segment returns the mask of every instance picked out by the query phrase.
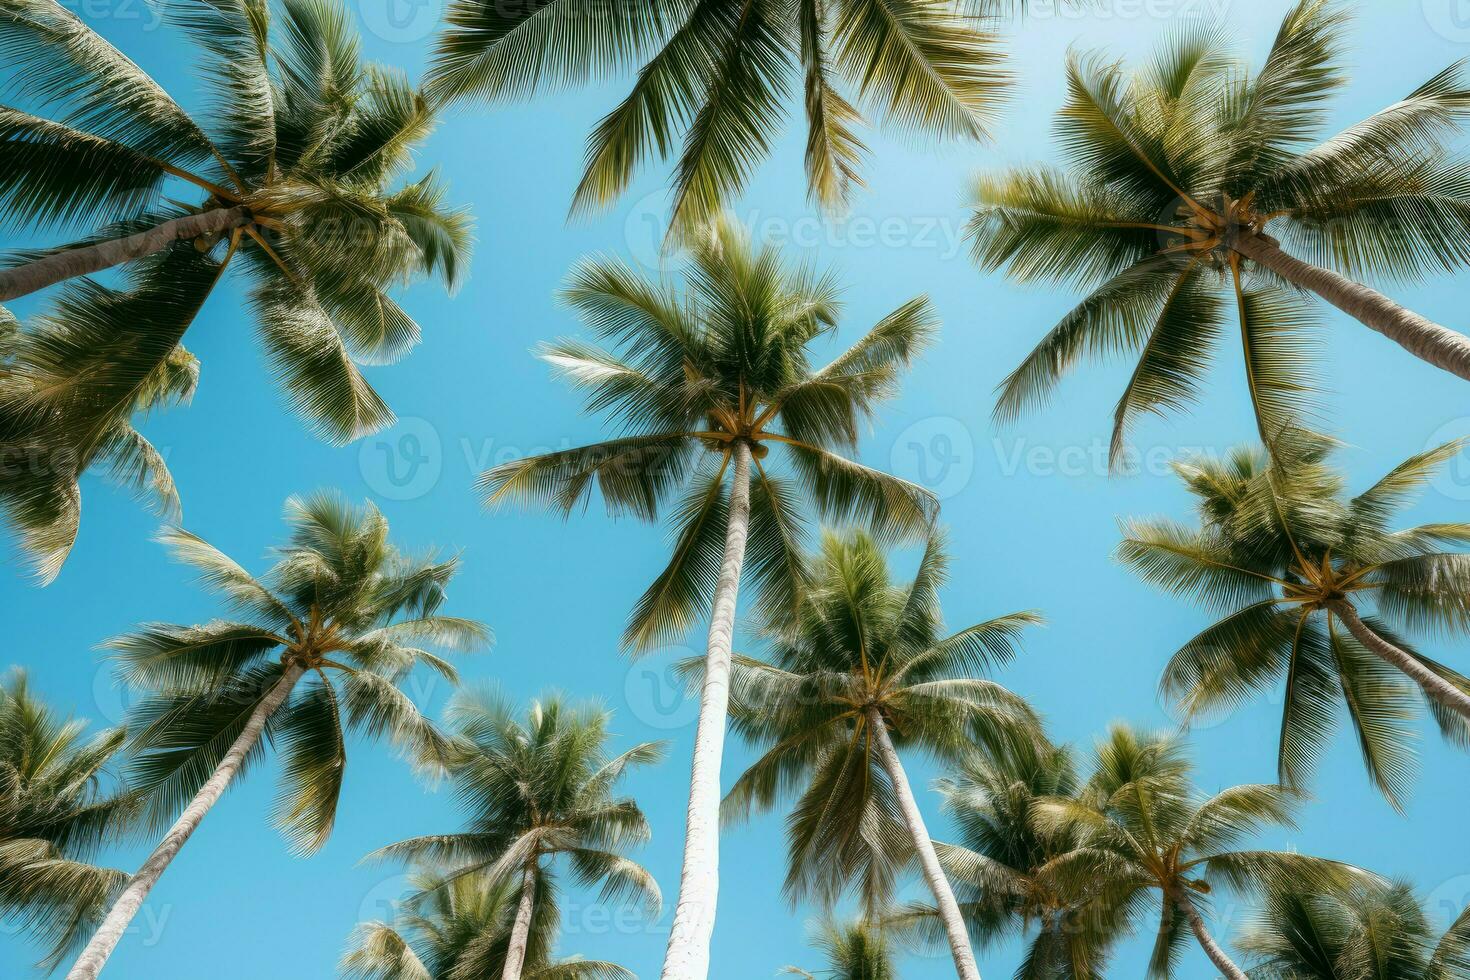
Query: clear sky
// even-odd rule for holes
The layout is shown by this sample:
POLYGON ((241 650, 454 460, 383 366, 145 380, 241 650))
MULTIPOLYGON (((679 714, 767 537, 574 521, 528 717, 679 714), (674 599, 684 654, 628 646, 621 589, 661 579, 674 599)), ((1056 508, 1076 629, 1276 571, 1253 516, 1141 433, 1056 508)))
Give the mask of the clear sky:
MULTIPOLYGON (((667 554, 661 530, 592 512, 569 521, 510 512, 486 515, 472 492, 476 473, 494 462, 591 439, 601 430, 528 351, 540 340, 579 331, 553 293, 578 257, 604 251, 656 263, 664 171, 649 171, 606 217, 568 226, 565 218, 587 131, 624 90, 614 84, 507 108, 467 107, 447 119, 424 153, 478 218, 472 278, 452 300, 430 285, 404 299, 424 327, 425 343, 404 362, 369 375, 402 418, 398 428, 343 450, 316 442, 283 406, 234 285, 217 291, 185 340, 204 362, 195 404, 145 423, 181 486, 187 526, 256 570, 281 533, 280 506, 289 495, 329 486, 380 504, 401 544, 463 551, 449 610, 487 620, 499 635, 494 651, 467 664, 468 679, 493 679, 521 700, 551 688, 600 699, 616 712, 618 743, 671 738, 671 760, 627 781, 651 818, 656 842, 641 855, 674 900, 694 715, 666 668, 703 641, 632 663, 617 648, 624 617, 667 554)), ((960 238, 970 177, 985 168, 1054 158, 1050 124, 1063 96, 1061 66, 1069 45, 1136 53, 1187 22, 1223 34, 1259 59, 1287 0, 1103 0, 1085 16, 1044 11, 1011 32, 1019 87, 992 146, 921 147, 904 138, 873 137, 867 189, 846 225, 823 226, 805 200, 800 125, 793 125, 735 213, 841 277, 848 289, 839 346, 914 294, 929 293, 944 321, 943 336, 863 443, 864 460, 928 484, 943 494, 955 561, 944 607, 955 626, 1022 608, 1040 607, 1051 620, 1000 679, 1036 702, 1057 738, 1087 743, 1113 719, 1172 725, 1154 690, 1165 657, 1207 622, 1204 612, 1153 592, 1111 560, 1120 516, 1185 512, 1187 501, 1162 461, 1200 447, 1222 450, 1253 435, 1237 352, 1220 360, 1202 405, 1187 418, 1140 423, 1134 438, 1147 463, 1139 476, 1107 479, 1103 463, 1112 405, 1125 377, 1123 364, 1076 373, 1050 411, 1000 431, 989 422, 993 387, 1077 297, 1014 285, 977 273, 960 238)), ((276 767, 263 764, 224 799, 158 886, 107 971, 113 979, 327 980, 355 923, 383 916, 405 885, 397 869, 360 866, 362 855, 395 839, 459 826, 451 795, 426 791, 386 749, 353 748, 336 833, 319 855, 294 860, 268 821, 276 767)), ((50 701, 100 723, 119 722, 127 694, 116 689, 95 645, 143 620, 200 622, 222 612, 151 540, 157 521, 124 494, 88 478, 81 541, 57 583, 37 590, 11 561, 0 587, 10 641, 2 660, 24 666, 50 701)), ((1297 832, 1268 841, 1414 879, 1444 914, 1470 895, 1470 854, 1461 846, 1470 764, 1424 729, 1421 775, 1406 818, 1371 791, 1349 738, 1337 739, 1297 832)), ((1470 433, 1467 389, 1355 323, 1331 314, 1322 328, 1325 425, 1350 444, 1342 457, 1358 487, 1430 444, 1470 433)), ((786 963, 816 965, 803 940, 813 908, 788 909, 780 893, 783 847, 779 814, 726 833, 713 975, 721 980, 768 977, 786 963)), ((1336 104, 1334 124, 1347 124, 1397 99, 1470 49, 1470 12, 1454 0, 1364 3, 1354 32, 1353 80, 1336 104)), ((139 0, 71 0, 82 15, 192 107, 201 102, 188 47, 139 0)), ((1274 779, 1277 696, 1192 735, 1204 788, 1274 779)), ((669 919, 642 926, 571 893, 561 952, 617 960, 645 977, 657 976, 669 919)), ((354 6, 371 56, 418 74, 442 0, 363 0, 354 6)), ((1447 279, 1390 292, 1441 322, 1465 326, 1464 287, 1447 279)), ((1464 519, 1470 488, 1470 460, 1463 459, 1410 516, 1424 520, 1464 519)), ((0 940, 0 977, 25 977, 37 950, 10 935, 0 940)), ((1125 944, 1112 975, 1141 976, 1151 936, 1125 944)), ((1019 959, 1012 945, 982 951, 985 976, 1009 976, 1019 959)), ((906 978, 951 976, 946 959, 913 955, 902 962, 906 978)), ((436 715, 450 692, 424 678, 414 695, 436 715)), ((1228 940, 1248 912, 1224 899, 1217 929, 1228 940)), ((952 830, 930 791, 921 800, 935 837, 952 830)), ((147 851, 143 846, 110 850, 107 860, 132 870, 147 851)), ((733 740, 724 771, 728 785, 751 755, 733 740)), ((1213 975, 1192 951, 1183 976, 1213 975)), ((935 771, 913 759, 915 784, 925 788, 935 771)), ((1463 650, 1427 648, 1463 668, 1463 650)))

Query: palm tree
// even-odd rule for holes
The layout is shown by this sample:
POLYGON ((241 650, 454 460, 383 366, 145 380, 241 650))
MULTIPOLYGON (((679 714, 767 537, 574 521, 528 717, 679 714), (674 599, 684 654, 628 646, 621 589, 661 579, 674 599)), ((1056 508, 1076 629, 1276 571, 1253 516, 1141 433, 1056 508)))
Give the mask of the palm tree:
POLYGON ((1399 628, 1460 632, 1470 625, 1470 556, 1441 550, 1470 542, 1470 523, 1431 524, 1394 531, 1393 514, 1410 502, 1437 468, 1461 452, 1455 442, 1411 457, 1362 494, 1348 499, 1341 475, 1329 465, 1332 442, 1295 429, 1276 442, 1274 460, 1262 451, 1239 449, 1223 460, 1205 457, 1174 466, 1198 502, 1197 528, 1162 519, 1126 522, 1119 558, 1152 584, 1202 602, 1223 616, 1173 654, 1160 684, 1165 697, 1178 702, 1186 718, 1235 705, 1285 680, 1279 751, 1280 782, 1300 786, 1333 727, 1336 703, 1341 699, 1357 737, 1370 779, 1398 806, 1412 768, 1409 725, 1415 704, 1404 678, 1418 685, 1445 734, 1460 743, 1470 736, 1470 680, 1417 652, 1397 634, 1399 628))
POLYGON ((107 767, 126 737, 121 730, 108 730, 84 739, 85 723, 60 718, 32 693, 25 674, 17 669, 0 681, 0 917, 40 937, 51 946, 46 966, 52 968, 126 880, 123 873, 87 863, 99 845, 125 828, 137 813, 136 801, 124 793, 108 792, 107 767))
POLYGON ((468 256, 467 215, 446 206, 444 188, 432 174, 412 183, 401 182, 436 115, 400 72, 362 62, 348 13, 337 0, 281 0, 281 30, 271 31, 268 0, 187 0, 170 11, 179 27, 199 44, 198 62, 212 107, 204 122, 189 116, 146 74, 54 0, 0 0, 0 51, 20 94, 46 117, 0 106, 0 142, 7 164, 0 181, 0 208, 14 224, 83 226, 88 237, 0 270, 0 301, 120 265, 126 280, 116 288, 78 278, 23 332, 0 392, 0 444, 10 453, 41 452, 51 465, 7 468, 0 496, 46 580, 55 575, 77 533, 80 473, 117 455, 116 434, 148 402, 140 393, 155 384, 224 272, 243 261, 263 346, 294 405, 324 437, 342 444, 389 424, 394 416, 357 367, 395 361, 417 343, 420 327, 386 295, 391 288, 436 273, 453 285, 468 256))
POLYGON ((263 754, 262 735, 282 753, 284 780, 274 816, 297 852, 310 853, 325 843, 333 827, 345 768, 347 734, 389 739, 418 765, 433 772, 442 769, 451 754, 448 742, 398 687, 421 664, 455 684, 455 668, 417 644, 469 650, 487 641, 488 630, 476 622, 439 614, 458 561, 403 554, 389 541, 387 520, 370 504, 350 508, 336 495, 323 493, 286 503, 290 535, 267 574, 259 580, 197 536, 175 529, 162 535, 179 560, 198 568, 202 582, 245 618, 195 626, 155 623, 110 641, 124 681, 152 693, 136 705, 129 723, 132 785, 147 799, 156 826, 181 813, 119 897, 68 975, 68 980, 94 980, 154 885, 234 779, 263 754))
POLYGON ((897 980, 898 975, 890 942, 881 928, 870 921, 860 919, 849 923, 824 922, 815 933, 813 942, 824 955, 829 966, 815 973, 793 966, 784 967, 781 973, 799 976, 808 980, 897 980))
POLYGON ((960 978, 977 980, 979 973, 955 896, 930 838, 899 755, 900 746, 952 761, 974 750, 976 740, 999 751, 1035 737, 1038 723, 1025 701, 979 674, 1013 657, 1023 628, 1041 621, 1037 613, 1013 613, 944 637, 937 595, 946 577, 947 562, 940 538, 931 539, 915 579, 907 585, 894 584, 883 552, 867 534, 827 534, 808 574, 811 584, 794 626, 773 622, 773 664, 741 658, 735 674, 734 715, 737 730, 766 751, 733 786, 726 801, 727 815, 739 820, 800 790, 788 823, 789 856, 786 889, 793 901, 813 894, 829 905, 856 881, 869 916, 879 915, 889 901, 898 870, 915 855, 935 901, 960 978))
MULTIPOLYGON (((349 980, 486 980, 502 976, 518 904, 519 883, 505 878, 494 885, 474 876, 460 876, 448 881, 431 873, 421 873, 414 878, 418 897, 401 910, 395 923, 379 922, 361 925, 353 936, 352 946, 341 962, 341 972, 349 980)), ((612 963, 576 958, 553 960, 551 955, 559 917, 553 883, 548 880, 538 894, 526 946, 523 977, 527 980, 634 980, 634 974, 612 963)))
POLYGON ((995 35, 946 0, 759 0, 661 0, 588 6, 580 0, 508 5, 487 0, 458 0, 449 7, 425 88, 437 100, 470 96, 491 100, 531 97, 551 87, 600 81, 637 67, 637 78, 628 96, 598 123, 588 140, 585 171, 571 207, 574 214, 606 207, 624 193, 636 170, 654 156, 665 160, 681 142, 673 184, 673 231, 697 229, 738 194, 782 130, 796 74, 801 76, 808 134, 805 165, 810 196, 830 212, 842 212, 861 176, 867 149, 860 136, 865 109, 902 128, 943 139, 984 139, 1009 82, 995 35), (849 100, 854 91, 863 111, 849 100))
POLYGON ((1343 892, 1317 894, 1299 887, 1283 886, 1269 891, 1261 913, 1239 943, 1258 963, 1247 974, 1254 980, 1375 980, 1382 977, 1398 980, 1463 980, 1470 975, 1470 916, 1463 912, 1442 936, 1437 936, 1428 916, 1408 884, 1369 881, 1343 892))
POLYGON ((1192 767, 1178 739, 1115 725, 1097 746, 1094 772, 1076 798, 1056 797, 1037 802, 1037 814, 1042 826, 1078 835, 1076 847, 1050 861, 1042 870, 1050 886, 1073 901, 1099 901, 1138 920, 1147 912, 1147 896, 1158 894, 1161 912, 1148 976, 1166 979, 1174 974, 1174 959, 1191 932, 1212 963, 1229 980, 1248 980, 1210 933, 1205 918, 1209 897, 1222 885, 1241 892, 1292 880, 1307 888, 1338 887, 1363 875, 1358 870, 1294 853, 1238 849, 1241 841, 1270 826, 1292 826, 1293 793, 1275 785, 1236 785, 1204 800, 1191 785, 1192 767))
POLYGON ((1042 402, 1078 358, 1136 351, 1139 361, 1116 407, 1112 457, 1119 462, 1130 422, 1141 414, 1180 410, 1193 400, 1212 351, 1224 334, 1228 310, 1238 315, 1244 365, 1258 423, 1267 438, 1299 412, 1310 387, 1313 313, 1298 300, 1300 292, 1314 293, 1438 367, 1470 379, 1470 339, 1430 322, 1349 277, 1415 277, 1470 261, 1470 181, 1449 140, 1470 109, 1470 93, 1460 64, 1441 72, 1410 96, 1325 142, 1315 144, 1332 94, 1347 78, 1339 53, 1348 7, 1331 0, 1301 0, 1289 9, 1266 62, 1253 76, 1219 49, 1217 36, 1186 35, 1161 50, 1144 69, 1132 74, 1102 55, 1072 56, 1067 69, 1069 97, 1060 117, 1060 141, 1071 169, 1031 168, 980 178, 972 225, 977 261, 989 271, 1004 267, 1018 280, 1072 284, 1089 292, 1001 385, 996 415, 1007 420, 1042 402))
MULTIPOLYGON (((942 865, 959 890, 961 911, 974 936, 987 943, 1019 936, 1027 942, 1026 954, 1015 975, 1020 980, 1101 980, 1114 942, 1122 930, 1123 909, 1107 908, 1101 901, 1077 901, 1058 892, 1043 871, 1050 861, 1078 847, 1079 835, 1072 827, 1043 827, 1036 813, 1038 802, 1048 798, 1075 799, 1083 788, 1072 749, 1040 742, 1037 746, 965 759, 957 775, 939 781, 938 788, 958 828, 960 844, 935 843, 942 865)), ((907 926, 929 928, 935 920, 935 909, 912 905, 900 920, 907 926)))
POLYGON ((732 641, 740 579, 749 549, 758 607, 771 617, 791 613, 802 585, 801 541, 807 504, 834 518, 860 518, 888 533, 921 534, 932 521, 935 503, 926 490, 859 465, 841 453, 855 449, 860 429, 934 332, 935 320, 926 298, 912 300, 885 318, 848 350, 820 371, 810 367, 808 346, 835 326, 838 310, 832 280, 784 267, 774 249, 752 250, 742 231, 723 222, 697 247, 682 295, 670 282, 647 282, 619 261, 592 259, 577 269, 566 295, 600 337, 617 345, 613 352, 575 340, 546 347, 542 355, 588 394, 589 409, 610 414, 623 433, 607 442, 512 462, 488 472, 482 481, 491 505, 517 497, 568 514, 599 487, 609 512, 654 520, 675 492, 684 492, 673 519, 674 553, 670 564, 638 602, 624 639, 638 651, 682 634, 709 610, 709 638, 693 762, 682 878, 663 976, 687 980, 706 977, 718 888, 718 813, 732 641), (772 445, 779 446, 796 475, 794 484, 767 462, 772 445))
POLYGON ((385 847, 370 857, 442 865, 451 869, 441 887, 471 876, 493 888, 511 888, 517 902, 500 973, 503 980, 520 980, 528 963, 545 961, 547 948, 538 945, 534 959, 528 953, 541 898, 554 910, 552 863, 562 857, 580 884, 602 886, 601 900, 638 899, 656 916, 662 900, 652 875, 624 854, 630 846, 648 840, 650 830, 636 801, 612 793, 630 767, 658 762, 664 750, 660 743, 642 743, 617 756, 608 755, 610 713, 593 704, 570 705, 557 695, 531 704, 523 724, 495 693, 483 689, 472 695, 458 695, 448 711, 456 736, 455 757, 449 768, 463 804, 471 812, 470 827, 463 832, 414 838, 385 847))

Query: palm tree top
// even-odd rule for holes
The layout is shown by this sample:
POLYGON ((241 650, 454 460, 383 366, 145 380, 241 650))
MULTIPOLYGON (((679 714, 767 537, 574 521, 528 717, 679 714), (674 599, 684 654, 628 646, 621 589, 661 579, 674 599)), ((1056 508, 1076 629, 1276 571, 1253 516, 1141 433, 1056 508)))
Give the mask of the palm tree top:
POLYGON ((608 349, 581 341, 562 341, 543 348, 542 356, 587 396, 588 409, 609 419, 620 434, 607 442, 504 464, 486 473, 481 485, 491 505, 517 499, 569 514, 599 489, 609 513, 654 520, 678 493, 673 513, 675 552, 670 566, 639 602, 625 638, 633 647, 646 648, 686 630, 707 606, 717 572, 728 504, 727 480, 752 463, 752 572, 763 609, 792 609, 801 587, 799 554, 808 502, 827 517, 864 521, 885 534, 916 535, 926 532, 936 509, 932 495, 922 488, 847 459, 878 403, 894 394, 904 371, 935 334, 936 320, 927 299, 914 299, 893 312, 827 366, 812 367, 810 345, 834 329, 840 309, 832 276, 786 265, 774 247, 754 247, 744 229, 724 219, 701 241, 682 283, 646 280, 615 259, 589 259, 574 272, 564 296, 608 349), (776 446, 794 481, 767 457, 776 446))
POLYGON ((894 946, 881 926, 870 921, 860 919, 851 922, 825 921, 812 930, 812 943, 825 958, 826 968, 813 972, 794 966, 784 967, 779 973, 814 980, 897 980, 899 974, 896 967, 894 946))

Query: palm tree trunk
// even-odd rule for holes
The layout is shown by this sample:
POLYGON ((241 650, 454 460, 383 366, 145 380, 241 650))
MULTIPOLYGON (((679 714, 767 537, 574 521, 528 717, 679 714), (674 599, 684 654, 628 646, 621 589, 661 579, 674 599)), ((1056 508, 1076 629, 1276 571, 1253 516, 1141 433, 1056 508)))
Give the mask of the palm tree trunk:
POLYGON ((1403 673, 1420 686, 1426 696, 1470 721, 1470 696, 1408 653, 1382 637, 1361 620, 1354 605, 1344 600, 1332 603, 1331 609, 1345 624, 1352 635, 1368 650, 1403 673))
POLYGON ((267 721, 281 706, 305 671, 301 665, 291 664, 276 685, 257 706, 213 773, 176 822, 129 882, 67 975, 66 980, 95 980, 151 890, 238 772, 247 755, 260 739, 267 721))
POLYGON ((217 235, 250 224, 252 217, 248 208, 238 207, 218 208, 173 219, 133 235, 54 253, 11 269, 0 270, 0 302, 18 298, 59 282, 107 269, 160 251, 177 241, 217 235))
POLYGON ((1222 973, 1227 980, 1250 980, 1247 976, 1230 958, 1214 939, 1187 893, 1182 887, 1171 892, 1169 896, 1186 918, 1199 944, 1211 961, 1222 973))
POLYGON ((876 708, 869 707, 867 716, 868 724, 882 763, 894 787, 905 822, 912 837, 925 879, 935 898, 960 980, 980 980, 980 975, 964 920, 951 886, 943 871, 898 755, 889 735, 886 724, 876 708))
POLYGON ((733 635, 740 578, 747 545, 750 511, 750 445, 738 441, 733 448, 734 474, 729 503, 727 533, 720 573, 714 594, 686 820, 686 836, 678 900, 661 974, 662 980, 707 980, 719 881, 718 855, 722 757, 727 721, 733 635))
POLYGON ((1403 307, 1379 292, 1331 271, 1299 260, 1281 250, 1271 238, 1259 235, 1243 235, 1233 245, 1241 254, 1278 274, 1290 283, 1314 293, 1365 325, 1387 337, 1421 359, 1466 380, 1470 380, 1470 337, 1451 330, 1403 307))
POLYGON ((502 974, 502 980, 520 980, 524 965, 528 944, 536 895, 536 877, 534 864, 528 864, 523 874, 521 895, 508 946, 502 974))

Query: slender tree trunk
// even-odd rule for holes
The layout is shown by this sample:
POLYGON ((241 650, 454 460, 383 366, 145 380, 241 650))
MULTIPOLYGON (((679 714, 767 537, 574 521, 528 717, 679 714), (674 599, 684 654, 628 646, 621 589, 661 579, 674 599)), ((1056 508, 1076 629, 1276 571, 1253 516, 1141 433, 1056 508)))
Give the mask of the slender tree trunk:
POLYGON ((248 225, 252 220, 250 211, 242 206, 219 208, 177 218, 129 236, 54 253, 11 269, 0 270, 0 302, 18 298, 59 282, 107 269, 160 251, 177 241, 219 234, 248 225))
POLYGON ((963 917, 951 886, 942 868, 910 786, 904 769, 881 716, 875 708, 868 708, 868 724, 882 763, 894 787, 905 822, 912 837, 925 879, 936 900, 940 917, 945 929, 958 976, 962 980, 980 980, 980 975, 963 917))
POLYGON ((699 718, 697 728, 686 822, 686 836, 678 900, 661 974, 662 980, 707 980, 719 882, 719 816, 721 797, 721 765, 726 729, 734 626, 740 578, 747 544, 750 510, 750 445, 737 441, 733 451, 735 465, 723 559, 713 601, 699 718))
POLYGON ((1214 939, 1186 891, 1181 887, 1170 893, 1169 897, 1185 916, 1199 944, 1211 961, 1222 973, 1227 980, 1250 980, 1247 976, 1230 958, 1214 939))
POLYGON ((1331 271, 1302 261, 1282 251, 1274 241, 1264 236, 1247 235, 1238 239, 1233 246, 1241 254, 1276 273, 1294 285, 1312 292, 1375 331, 1379 332, 1424 361, 1470 381, 1470 337, 1451 330, 1403 307, 1379 292, 1331 271))
POLYGON ((536 876, 534 864, 527 866, 523 873, 521 895, 508 946, 501 980, 521 980, 528 944, 536 896, 536 876))
POLYGON ((267 721, 281 707, 304 672, 304 668, 294 664, 288 667, 276 685, 256 707, 217 768, 127 885, 67 975, 67 980, 95 980, 151 890, 238 772, 247 755, 260 739, 267 721))
POLYGON ((1402 649, 1383 638, 1362 621, 1355 607, 1348 601, 1342 600, 1333 603, 1331 609, 1344 623, 1351 634, 1371 652, 1403 673, 1420 686, 1426 696, 1470 721, 1470 696, 1402 649))

